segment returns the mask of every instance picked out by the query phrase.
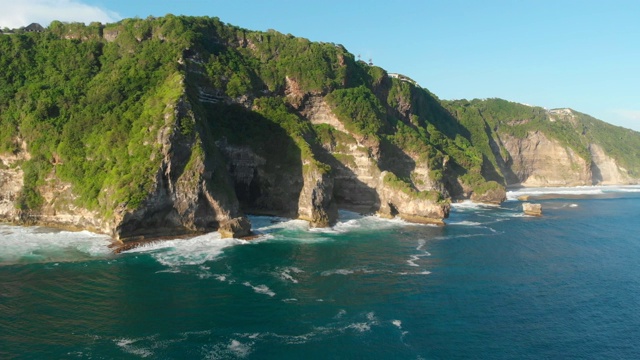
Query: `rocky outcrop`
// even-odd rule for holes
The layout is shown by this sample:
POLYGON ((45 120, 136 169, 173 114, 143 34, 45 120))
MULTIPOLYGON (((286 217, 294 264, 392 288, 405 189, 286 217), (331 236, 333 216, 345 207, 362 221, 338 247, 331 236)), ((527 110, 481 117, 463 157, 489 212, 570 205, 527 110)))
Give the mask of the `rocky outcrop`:
POLYGON ((522 204, 524 214, 526 215, 533 216, 542 216, 542 208, 541 204, 536 204, 526 202, 522 204))
POLYGON ((17 199, 23 187, 23 171, 16 163, 18 160, 18 156, 11 154, 5 154, 0 157, 0 221, 6 221, 10 222, 19 220, 19 212, 16 206, 17 199))
POLYGON ((475 202, 490 204, 500 204, 506 200, 506 192, 504 188, 500 187, 501 188, 496 188, 486 191, 482 193, 474 192, 471 195, 470 199, 475 202))
POLYGON ((314 164, 308 164, 303 172, 304 185, 300 194, 298 205, 298 218, 309 221, 311 227, 325 227, 334 225, 338 217, 338 209, 333 197, 334 180, 326 168, 321 168, 314 164))
MULTIPOLYGON (((407 192, 386 185, 382 185, 377 190, 381 200, 381 205, 377 213, 384 217, 390 217, 397 216, 407 221, 416 223, 444 225, 443 219, 448 218, 450 209, 449 204, 443 204, 430 199, 419 198, 415 193, 407 192)), ((381 177, 383 179, 387 172, 382 172, 381 177)))
MULTIPOLYGON (((175 107, 175 112, 166 114, 164 126, 158 130, 157 144, 161 146, 159 154, 162 158, 150 191, 140 205, 131 210, 126 203, 117 205, 111 217, 76 205, 76 196, 71 185, 59 179, 55 172, 55 166, 37 190, 43 199, 40 208, 26 211, 19 210, 18 197, 23 190, 23 173, 19 165, 29 157, 26 149, 16 155, 5 155, 0 158, 0 219, 12 222, 53 226, 71 229, 87 229, 96 232, 110 234, 115 240, 123 242, 206 232, 219 230, 223 236, 242 237, 250 234, 250 223, 241 211, 222 157, 217 151, 205 150, 201 132, 195 131, 185 135, 181 130, 181 121, 194 121, 189 102, 183 99, 175 107)), ((107 194, 115 189, 103 189, 107 194)))
POLYGON ((250 234, 250 225, 241 210, 220 154, 211 149, 205 150, 205 145, 201 140, 204 135, 198 132, 184 134, 181 130, 181 122, 187 121, 196 122, 189 102, 183 99, 177 104, 174 116, 167 116, 165 127, 159 131, 159 141, 162 145, 161 153, 163 157, 160 167, 157 172, 153 188, 141 206, 132 211, 125 210, 124 206, 116 211, 112 234, 114 238, 122 240, 137 240, 141 238, 188 234, 219 230, 224 237, 242 237, 250 234))
POLYGON ((589 149, 592 160, 591 168, 592 178, 592 184, 609 185, 633 183, 633 179, 629 175, 626 169, 619 166, 615 160, 606 154, 602 147, 596 144, 590 144, 589 149))
POLYGON ((509 154, 509 158, 502 172, 508 185, 518 185, 530 187, 569 186, 608 185, 635 183, 634 179, 628 174, 627 170, 622 167, 597 144, 590 144, 588 148, 590 155, 590 159, 583 158, 572 149, 549 137, 541 131, 531 131, 523 138, 518 138, 505 134, 500 134, 500 143, 509 154))
POLYGON ((531 131, 523 138, 518 138, 505 134, 499 134, 502 143, 510 156, 507 165, 510 169, 503 169, 503 173, 513 175, 505 177, 508 185, 518 184, 522 186, 536 187, 555 186, 569 186, 592 185, 591 165, 570 148, 562 145, 556 140, 550 138, 540 131, 531 131))

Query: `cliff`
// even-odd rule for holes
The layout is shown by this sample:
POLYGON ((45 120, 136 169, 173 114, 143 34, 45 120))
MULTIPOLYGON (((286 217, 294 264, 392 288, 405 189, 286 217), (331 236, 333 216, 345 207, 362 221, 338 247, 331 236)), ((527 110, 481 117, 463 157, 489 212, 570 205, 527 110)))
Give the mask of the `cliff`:
POLYGON ((639 163, 631 155, 640 135, 615 128, 577 112, 547 111, 498 100, 445 102, 403 76, 389 76, 385 70, 356 60, 342 45, 312 42, 273 31, 255 32, 222 23, 218 19, 167 16, 155 19, 128 19, 112 25, 53 24, 44 32, 0 37, 0 56, 6 70, 0 74, 0 220, 90 229, 123 241, 218 230, 225 236, 246 236, 251 230, 245 214, 268 214, 308 220, 312 226, 330 226, 336 221, 338 208, 398 217, 414 222, 442 224, 449 212, 451 199, 469 199, 497 204, 505 199, 505 185, 568 185, 637 182, 639 163), (624 135, 625 142, 611 141, 624 135))
POLYGON ((634 184, 640 181, 640 164, 638 160, 640 141, 639 134, 634 131, 611 125, 571 109, 554 109, 550 110, 506 101, 498 99, 468 101, 464 100, 445 102, 445 106, 460 119, 471 132, 471 142, 483 153, 484 159, 483 175, 489 178, 497 179, 507 185, 530 186, 568 186, 634 184))

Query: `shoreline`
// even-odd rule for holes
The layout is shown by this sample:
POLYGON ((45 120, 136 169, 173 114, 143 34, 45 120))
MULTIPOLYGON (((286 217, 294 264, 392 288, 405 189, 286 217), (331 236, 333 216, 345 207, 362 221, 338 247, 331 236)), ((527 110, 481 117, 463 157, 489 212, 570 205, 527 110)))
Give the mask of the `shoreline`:
MULTIPOLYGON (((528 187, 516 185, 507 186, 507 201, 551 200, 552 199, 585 199, 604 196, 609 197, 613 197, 620 194, 629 193, 640 193, 640 184, 626 184, 622 185, 609 185, 546 187, 528 187)), ((161 236, 150 238, 127 241, 120 241, 111 239, 111 243, 107 246, 115 254, 136 248, 143 245, 169 240, 182 239, 186 239, 203 234, 191 233, 193 234, 169 235, 161 236)), ((77 232, 86 231, 99 235, 107 235, 82 228, 66 226, 57 226, 51 223, 43 224, 18 224, 2 219, 5 221, 0 221, 0 225, 27 227, 37 227, 48 229, 52 232, 67 231, 77 232)), ((270 216, 283 218, 282 214, 267 214, 263 212, 252 212, 247 214, 249 216, 270 216)), ((253 240, 261 235, 253 232, 248 236, 239 238, 243 240, 253 240)), ((357 213, 362 216, 366 216, 365 214, 357 213)), ((477 203, 481 204, 488 205, 483 203, 477 203)))

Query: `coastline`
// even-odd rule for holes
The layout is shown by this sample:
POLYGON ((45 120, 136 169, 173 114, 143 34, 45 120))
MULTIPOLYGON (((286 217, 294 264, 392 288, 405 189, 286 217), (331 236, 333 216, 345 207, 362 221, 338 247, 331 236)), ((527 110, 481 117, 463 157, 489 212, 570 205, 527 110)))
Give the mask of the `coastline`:
POLYGON ((513 201, 522 196, 527 196, 532 199, 542 200, 547 199, 565 198, 570 199, 578 199, 601 195, 630 192, 640 192, 640 184, 623 184, 619 185, 600 185, 584 186, 562 187, 537 187, 507 186, 507 201, 513 201))

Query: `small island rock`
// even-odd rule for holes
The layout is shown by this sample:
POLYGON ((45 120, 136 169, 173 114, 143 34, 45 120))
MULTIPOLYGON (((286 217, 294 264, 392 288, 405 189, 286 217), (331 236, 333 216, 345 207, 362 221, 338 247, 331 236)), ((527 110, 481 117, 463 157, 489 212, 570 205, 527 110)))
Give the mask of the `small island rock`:
POLYGON ((541 204, 527 203, 523 203, 522 205, 524 213, 527 215, 536 216, 541 216, 542 214, 542 208, 541 204))

